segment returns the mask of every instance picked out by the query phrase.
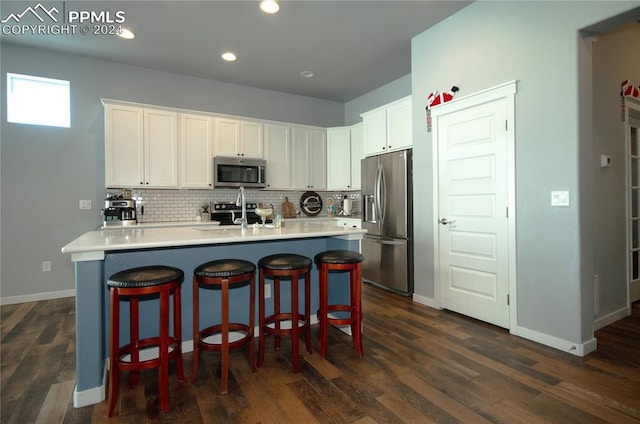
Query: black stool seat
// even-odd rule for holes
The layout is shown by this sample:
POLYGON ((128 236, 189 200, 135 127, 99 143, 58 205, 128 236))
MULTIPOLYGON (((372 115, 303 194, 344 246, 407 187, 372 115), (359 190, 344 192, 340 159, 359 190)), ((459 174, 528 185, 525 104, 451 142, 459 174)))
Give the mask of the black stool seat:
POLYGON ((260 259, 258 266, 261 268, 272 270, 289 270, 308 267, 313 263, 310 259, 304 256, 295 254, 274 254, 260 259))
POLYGON ((256 268, 254 264, 247 261, 236 259, 224 259, 220 260, 215 260, 199 265, 194 271, 194 276, 202 278, 225 278, 237 276, 248 273, 254 272, 256 268))
POLYGON ((329 251, 322 252, 315 255, 314 260, 316 264, 322 262, 332 264, 349 264, 363 262, 365 257, 360 253, 348 250, 331 250, 329 251))
POLYGON ((174 267, 159 265, 148 266, 129 269, 115 273, 109 277, 107 283, 110 287, 121 288, 136 288, 157 286, 178 280, 182 281, 184 277, 183 271, 174 267))

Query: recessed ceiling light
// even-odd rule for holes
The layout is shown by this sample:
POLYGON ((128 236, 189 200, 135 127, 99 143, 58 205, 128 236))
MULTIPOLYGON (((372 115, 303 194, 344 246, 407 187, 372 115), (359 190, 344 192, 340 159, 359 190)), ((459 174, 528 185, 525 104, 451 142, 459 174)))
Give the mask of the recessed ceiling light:
POLYGON ((259 5, 260 9, 265 13, 269 14, 273 14, 278 12, 280 7, 278 3, 274 0, 262 0, 259 5))
POLYGON ((234 61, 237 59, 236 55, 232 52, 229 51, 224 53, 221 56, 223 60, 230 62, 234 61))
POLYGON ((314 76, 314 73, 311 71, 302 71, 301 73, 300 71, 300 76, 301 76, 305 78, 310 78, 314 76))
POLYGON ((135 38, 135 34, 131 31, 128 29, 124 28, 123 27, 121 31, 118 35, 122 38, 127 39, 131 39, 135 38))

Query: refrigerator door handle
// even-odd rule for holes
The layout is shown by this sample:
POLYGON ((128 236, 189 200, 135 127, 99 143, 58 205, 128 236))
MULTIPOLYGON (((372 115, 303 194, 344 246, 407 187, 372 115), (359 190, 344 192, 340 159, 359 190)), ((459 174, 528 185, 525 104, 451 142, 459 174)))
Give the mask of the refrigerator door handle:
POLYGON ((381 208, 380 206, 381 211, 380 218, 381 222, 384 223, 386 215, 387 199, 386 182, 386 178, 385 174, 384 169, 381 164, 380 171, 380 194, 381 192, 380 200, 381 208))
POLYGON ((402 245, 406 243, 406 241, 390 240, 380 240, 380 244, 387 245, 393 245, 391 246, 398 245, 402 245))

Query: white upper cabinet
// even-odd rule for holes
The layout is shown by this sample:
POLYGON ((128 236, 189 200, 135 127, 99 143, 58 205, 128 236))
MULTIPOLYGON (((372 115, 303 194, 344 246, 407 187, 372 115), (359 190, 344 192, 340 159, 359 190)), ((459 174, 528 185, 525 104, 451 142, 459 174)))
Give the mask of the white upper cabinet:
POLYGON ((304 190, 324 190, 326 187, 326 130, 317 128, 302 127, 295 126, 291 127, 292 133, 291 184, 291 189, 304 190))
POLYGON ((105 186, 114 188, 135 187, 173 188, 178 187, 177 113, 170 111, 117 104, 111 104, 105 103, 105 186))
POLYGON ((361 161, 364 157, 363 147, 363 123, 352 125, 350 130, 351 140, 351 190, 361 190, 361 161))
POLYGON ((361 160, 364 158, 363 153, 363 147, 362 124, 357 124, 349 127, 336 127, 327 129, 327 190, 359 190, 361 187, 361 160))
POLYGON ((178 187, 178 181, 177 115, 175 112, 149 109, 144 109, 145 164, 146 185, 151 187, 178 187))
POLYGON ((266 123, 264 126, 264 150, 267 163, 266 175, 267 189, 281 189, 283 190, 291 188, 291 131, 290 126, 266 123))
POLYGON ((139 186, 144 180, 144 150, 143 127, 143 112, 141 108, 116 105, 105 105, 105 187, 120 187, 139 186))
POLYGON ((351 189, 351 131, 349 127, 327 128, 327 190, 342 190, 351 189))
POLYGON ((361 114, 363 121, 364 155, 369 156, 412 147, 412 106, 411 96, 406 97, 371 111, 361 114))
POLYGON ((229 118, 215 118, 215 123, 214 152, 215 156, 234 156, 256 158, 264 158, 262 132, 262 123, 258 122, 237 120, 229 118))
POLYGON ((213 138, 213 118, 205 115, 184 114, 180 114, 179 118, 180 134, 179 140, 181 156, 180 165, 181 174, 180 186, 186 188, 212 188, 213 138))

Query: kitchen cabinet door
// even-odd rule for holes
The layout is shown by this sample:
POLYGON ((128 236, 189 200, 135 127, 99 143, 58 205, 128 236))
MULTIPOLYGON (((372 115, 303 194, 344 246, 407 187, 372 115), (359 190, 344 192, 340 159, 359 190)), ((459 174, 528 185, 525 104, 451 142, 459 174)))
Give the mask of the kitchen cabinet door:
POLYGON ((351 129, 348 127, 327 128, 327 190, 346 190, 351 189, 351 129))
POLYGON ((364 156, 370 156, 393 151, 400 150, 412 147, 412 100, 411 95, 368 112, 361 114, 363 121, 363 136, 364 156))
POLYGON ((393 103, 387 107, 387 151, 399 150, 412 147, 412 132, 411 95, 393 103))
POLYGON ((144 116, 142 108, 118 105, 112 105, 106 104, 105 109, 105 187, 126 187, 139 186, 145 180, 144 167, 144 151, 143 124, 144 116))
POLYGON ((305 190, 324 190, 326 187, 326 130, 320 129, 293 126, 292 129, 292 161, 291 163, 292 189, 305 190))
POLYGON ((244 121, 227 118, 215 118, 214 154, 217 156, 232 156, 256 158, 263 158, 262 124, 258 122, 244 121))
POLYGON ((212 188, 212 178, 213 148, 212 144, 213 134, 213 120, 211 117, 202 115, 180 114, 180 131, 181 171, 180 186, 184 188, 212 188))
POLYGON ((368 156, 382 153, 386 153, 387 147, 387 132, 386 109, 382 108, 362 114, 363 121, 364 143, 364 152, 366 156, 368 156))
POLYGON ((239 156, 240 132, 240 126, 238 120, 222 118, 215 118, 214 156, 239 156))
POLYGON ((350 168, 351 182, 350 188, 353 190, 361 190, 361 161, 364 157, 363 146, 363 124, 361 123, 352 126, 350 130, 351 148, 351 155, 350 153, 351 164, 350 168))
POLYGON ((240 156, 243 156, 253 158, 264 158, 263 141, 263 126, 261 122, 240 121, 240 156))
POLYGON ((326 190, 326 130, 322 129, 323 130, 310 129, 307 133, 307 141, 309 146, 308 151, 309 154, 308 159, 310 188, 314 190, 326 190))
POLYGON ((177 113, 173 112, 118 104, 105 104, 105 181, 106 187, 120 188, 126 187, 173 188, 178 187, 177 113))
POLYGON ((264 124, 264 146, 265 158, 267 161, 266 175, 267 189, 271 189, 286 190, 291 189, 291 131, 289 126, 285 125, 269 124, 264 124))
POLYGON ((177 114, 173 112, 160 110, 144 109, 144 116, 145 163, 145 172, 146 176, 145 187, 150 187, 171 188, 178 187, 178 160, 177 125, 177 114))

